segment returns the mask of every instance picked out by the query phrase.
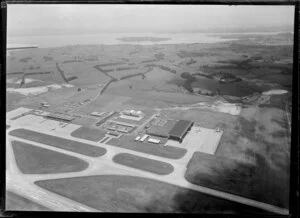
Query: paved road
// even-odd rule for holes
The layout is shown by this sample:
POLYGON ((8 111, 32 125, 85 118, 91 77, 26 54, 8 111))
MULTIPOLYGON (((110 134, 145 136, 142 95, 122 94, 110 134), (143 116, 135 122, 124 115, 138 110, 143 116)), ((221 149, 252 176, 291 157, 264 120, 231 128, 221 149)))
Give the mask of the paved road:
POLYGON ((22 173, 18 170, 10 141, 10 139, 7 139, 6 144, 7 149, 6 156, 7 165, 6 174, 6 189, 11 191, 19 195, 26 197, 36 203, 41 204, 54 211, 98 211, 85 205, 82 205, 77 202, 71 200, 55 194, 51 192, 45 190, 37 186, 31 181, 26 179, 22 173))
MULTIPOLYGON (((43 203, 47 207, 53 208, 56 210, 74 210, 74 205, 82 211, 87 210, 95 210, 85 206, 63 197, 53 194, 45 193, 48 195, 45 199, 41 192, 42 188, 38 188, 32 183, 35 181, 46 179, 64 178, 77 176, 92 175, 114 174, 125 175, 140 176, 153 179, 182 187, 187 188, 207 194, 239 203, 280 214, 288 214, 288 210, 271 205, 246 198, 208 188, 202 186, 194 185, 185 180, 184 176, 187 164, 195 150, 191 150, 186 153, 185 156, 177 160, 172 160, 129 150, 101 143, 92 142, 82 139, 74 138, 69 134, 51 131, 45 131, 45 133, 70 139, 106 148, 108 151, 104 156, 96 158, 86 156, 61 149, 33 142, 8 135, 7 139, 17 139, 21 141, 33 144, 37 146, 60 152, 80 158, 88 162, 89 166, 87 169, 81 172, 57 174, 31 175, 23 175, 14 170, 10 170, 15 164, 14 157, 12 157, 11 153, 10 143, 7 142, 8 152, 11 156, 7 159, 10 161, 8 174, 15 182, 16 178, 20 183, 20 187, 31 187, 30 191, 23 190, 26 197, 33 198, 37 196, 43 196, 39 198, 39 204, 43 203), (172 164, 174 167, 174 172, 168 175, 158 175, 151 173, 117 164, 112 161, 113 156, 122 152, 124 152, 165 162, 172 164), (57 200, 64 203, 59 207, 55 206, 53 202, 57 200)), ((32 126, 27 129, 38 131, 42 131, 32 126)), ((7 131, 11 130, 22 127, 15 125, 7 131)), ((10 184, 8 184, 8 188, 15 188, 10 184)))

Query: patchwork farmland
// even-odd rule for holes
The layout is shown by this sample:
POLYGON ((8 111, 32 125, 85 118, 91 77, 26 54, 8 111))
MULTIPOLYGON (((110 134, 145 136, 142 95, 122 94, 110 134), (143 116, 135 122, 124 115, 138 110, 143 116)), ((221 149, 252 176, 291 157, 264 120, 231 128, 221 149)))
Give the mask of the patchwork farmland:
MULTIPOLYGON (((132 45, 80 45, 12 51, 7 58, 6 168, 7 208, 11 210, 22 210, 28 208, 34 210, 101 212, 208 213, 264 215, 289 215, 289 191, 290 162, 292 46, 287 44, 278 46, 258 44, 245 36, 239 36, 236 40, 216 43, 132 45)), ((255 38, 272 42, 283 40, 281 36, 263 35, 255 38)))

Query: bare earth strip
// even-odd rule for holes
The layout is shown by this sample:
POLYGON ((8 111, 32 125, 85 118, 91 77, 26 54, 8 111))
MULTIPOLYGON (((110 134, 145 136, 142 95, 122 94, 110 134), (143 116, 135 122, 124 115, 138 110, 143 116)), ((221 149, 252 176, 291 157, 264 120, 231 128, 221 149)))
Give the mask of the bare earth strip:
POLYGON ((10 135, 22 138, 36 142, 42 143, 51 146, 64 149, 70 151, 71 151, 85 155, 94 157, 98 157, 103 155, 107 152, 105 148, 93 146, 88 144, 70 140, 68 139, 58 137, 29 130, 25 129, 17 129, 15 130, 14 130, 9 133, 10 135))
POLYGON ((16 160, 18 166, 22 173, 27 174, 39 174, 60 173, 77 172, 85 170, 88 167, 88 163, 76 157, 69 156, 58 152, 49 150, 19 141, 12 141, 12 145, 16 160))
POLYGON ((48 190, 104 212, 149 212, 158 213, 165 212, 180 213, 178 212, 213 213, 219 212, 226 213, 250 213, 252 214, 265 213, 265 211, 225 200, 169 184, 151 179, 133 176, 103 175, 98 176, 94 176, 78 177, 40 181, 34 182, 39 186, 48 190))
POLYGON ((155 160, 134 155, 127 153, 120 153, 113 157, 113 161, 119 164, 120 164, 150 172, 161 175, 166 175, 172 173, 174 169, 174 167, 170 164, 160 161, 155 160))

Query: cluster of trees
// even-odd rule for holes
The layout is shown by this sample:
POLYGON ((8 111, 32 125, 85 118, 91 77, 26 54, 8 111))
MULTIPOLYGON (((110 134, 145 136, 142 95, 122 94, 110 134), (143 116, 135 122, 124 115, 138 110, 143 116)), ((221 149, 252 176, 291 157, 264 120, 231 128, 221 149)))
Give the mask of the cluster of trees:
POLYGON ((94 68, 105 74, 109 72, 112 72, 113 70, 114 69, 109 69, 105 70, 100 67, 102 65, 98 65, 94 66, 94 68))
POLYGON ((123 64, 122 62, 115 62, 111 63, 101 64, 94 66, 97 67, 102 67, 111 66, 123 64))
POLYGON ((26 75, 36 75, 45 74, 49 74, 53 72, 51 71, 46 71, 42 72, 26 72, 26 75))
POLYGON ((26 57, 28 58, 22 58, 21 57, 20 62, 29 62, 27 61, 33 58, 30 57, 26 57))
POLYGON ((121 68, 116 68, 117 71, 129 70, 133 68, 130 67, 119 67, 121 68))
POLYGON ((192 52, 190 52, 182 50, 180 51, 178 51, 180 52, 176 54, 181 58, 185 58, 198 57, 202 57, 208 54, 197 52, 190 51, 192 52))
POLYGON ((187 72, 185 72, 181 74, 181 77, 185 79, 190 82, 194 82, 196 79, 197 78, 193 75, 187 72))
POLYGON ((236 77, 236 76, 226 72, 220 72, 220 77, 219 81, 222 82, 228 82, 226 83, 231 82, 235 82, 242 81, 242 79, 238 77, 236 77))
POLYGON ((27 69, 31 70, 40 69, 42 67, 38 66, 32 66, 32 65, 27 69))
POLYGON ((80 60, 65 60, 67 61, 63 61, 63 63, 70 63, 83 62, 80 60))
POLYGON ((156 67, 158 67, 163 70, 168 71, 174 74, 176 74, 176 70, 170 68, 162 65, 156 64, 149 64, 145 66, 148 67, 153 67, 151 68, 156 67))
POLYGON ((121 77, 120 80, 122 80, 137 76, 142 76, 143 80, 145 77, 145 75, 141 73, 135 73, 137 74, 132 74, 121 77))
POLYGON ((193 59, 190 59, 186 64, 186 65, 190 65, 198 62, 193 59))
POLYGON ((60 68, 58 63, 56 63, 56 67, 57 69, 60 73, 66 83, 70 82, 69 81, 77 79, 77 77, 76 76, 72 76, 68 78, 66 76, 64 71, 60 68))
POLYGON ((54 59, 52 57, 48 56, 43 56, 43 59, 46 61, 52 61, 54 59))
POLYGON ((141 61, 141 63, 146 63, 158 61, 155 59, 151 59, 147 60, 141 61))
POLYGON ((74 80, 78 78, 77 76, 72 76, 68 78, 67 77, 68 82, 74 80))
POLYGON ((155 58, 158 60, 163 60, 165 56, 165 54, 161 53, 157 53, 156 55, 155 53, 155 58))

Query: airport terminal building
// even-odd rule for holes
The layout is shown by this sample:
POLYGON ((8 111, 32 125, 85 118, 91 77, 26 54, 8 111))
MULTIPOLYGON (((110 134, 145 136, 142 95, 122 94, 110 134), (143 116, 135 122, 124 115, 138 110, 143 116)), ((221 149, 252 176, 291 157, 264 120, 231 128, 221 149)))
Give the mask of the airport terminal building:
POLYGON ((194 123, 192 121, 184 120, 179 120, 170 131, 169 134, 169 139, 175 140, 181 142, 182 142, 185 136, 191 128, 192 127, 194 123))

